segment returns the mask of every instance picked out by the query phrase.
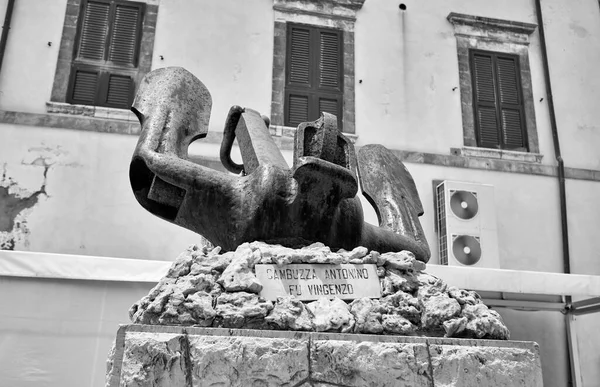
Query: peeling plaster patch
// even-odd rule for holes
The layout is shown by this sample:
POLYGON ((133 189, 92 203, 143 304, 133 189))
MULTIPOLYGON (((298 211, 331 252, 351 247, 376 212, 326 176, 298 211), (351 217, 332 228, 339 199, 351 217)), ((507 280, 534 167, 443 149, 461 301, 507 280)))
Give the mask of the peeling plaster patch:
POLYGON ((29 237, 29 229, 27 228, 27 224, 26 219, 32 209, 25 209, 15 217, 13 229, 9 232, 0 232, 0 250, 14 250, 17 244, 22 245, 26 247, 29 246, 28 235, 29 237))
POLYGON ((0 237, 0 250, 14 250, 15 245, 15 241, 14 238, 10 238, 5 240, 4 241, 1 235, 0 237))
POLYGON ((50 167, 43 158, 40 161, 38 157, 31 165, 38 166, 43 166, 43 180, 40 188, 33 193, 21 187, 12 177, 8 176, 6 162, 3 166, 2 179, 0 182, 0 250, 14 250, 17 244, 23 243, 27 247, 29 231, 27 227, 27 218, 36 204, 39 202, 40 195, 48 196, 46 192, 46 185, 47 173, 50 167))
POLYGON ((17 195, 9 193, 9 188, 0 186, 0 232, 8 232, 12 231, 15 225, 15 220, 18 214, 24 210, 32 207, 37 203, 39 194, 45 194, 44 187, 40 190, 27 197, 18 197, 17 195))

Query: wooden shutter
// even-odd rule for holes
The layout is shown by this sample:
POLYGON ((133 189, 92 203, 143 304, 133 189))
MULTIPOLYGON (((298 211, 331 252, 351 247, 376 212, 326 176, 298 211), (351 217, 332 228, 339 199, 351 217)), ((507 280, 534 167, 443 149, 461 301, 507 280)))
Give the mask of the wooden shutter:
POLYGON ((68 93, 66 102, 128 109, 131 103, 135 86, 133 79, 136 72, 137 60, 141 35, 144 4, 140 3, 116 0, 83 0, 81 18, 79 26, 79 39, 78 52, 72 67, 68 93))
POLYGON ((125 74, 120 74, 105 70, 100 67, 86 64, 74 64, 71 71, 71 76, 67 101, 68 103, 102 106, 126 109, 130 108, 133 98, 133 94, 135 87, 132 76, 125 74))
POLYGON ((310 30, 305 28, 291 27, 290 37, 289 41, 290 45, 288 50, 289 64, 289 82, 310 87, 310 30))
POLYGON ((322 111, 334 114, 338 117, 338 127, 341 131, 342 119, 343 83, 342 48, 342 36, 341 31, 301 25, 288 24, 285 105, 285 125, 296 126, 300 123, 317 119, 322 111))
POLYGON ((93 60, 104 60, 109 23, 110 9, 110 4, 102 2, 89 1, 84 4, 83 17, 83 21, 80 33, 80 42, 78 56, 81 58, 93 60))
POLYGON ((303 122, 309 121, 309 99, 308 95, 301 95, 289 93, 287 101, 287 108, 288 118, 290 125, 296 126, 303 122))
POLYGON ((138 42, 141 30, 141 7, 137 7, 120 4, 116 4, 111 32, 110 46, 108 60, 120 65, 130 65, 132 66, 136 64, 136 58, 138 42))
POLYGON ((517 57, 506 57, 497 55, 496 60, 499 96, 500 119, 502 123, 502 129, 504 148, 509 149, 517 149, 526 148, 524 124, 523 120, 524 114, 524 110, 522 102, 518 61, 517 57))
POLYGON ((337 32, 323 31, 319 31, 319 87, 326 88, 340 89, 341 81, 340 77, 342 70, 340 67, 341 57, 340 34, 337 32))
POLYGON ((341 132, 342 124, 342 116, 343 112, 342 107, 342 100, 341 96, 328 96, 324 97, 318 97, 318 111, 319 117, 322 112, 325 112, 336 115, 337 118, 338 128, 341 132))
POLYGON ((338 99, 319 98, 319 113, 324 112, 326 112, 332 114, 338 115, 338 99))
POLYGON ((474 111, 476 112, 475 120, 477 124, 478 144, 482 147, 487 147, 496 148, 500 146, 500 135, 496 109, 495 82, 493 70, 493 58, 489 55, 477 53, 472 57, 475 101, 474 111))
POLYGON ((509 149, 526 149, 526 133, 524 123, 524 114, 518 62, 518 57, 511 55, 471 50, 471 67, 472 71, 474 108, 477 141, 479 146, 483 147, 509 149))
POLYGON ((100 74, 98 70, 91 68, 83 68, 75 67, 72 69, 71 90, 72 88, 71 97, 71 102, 78 104, 92 104, 96 101, 96 97, 98 92, 98 87, 100 76, 100 74))
POLYGON ((131 77, 125 75, 107 74, 107 96, 105 102, 107 106, 122 108, 127 108, 131 105, 133 86, 133 81, 131 77))

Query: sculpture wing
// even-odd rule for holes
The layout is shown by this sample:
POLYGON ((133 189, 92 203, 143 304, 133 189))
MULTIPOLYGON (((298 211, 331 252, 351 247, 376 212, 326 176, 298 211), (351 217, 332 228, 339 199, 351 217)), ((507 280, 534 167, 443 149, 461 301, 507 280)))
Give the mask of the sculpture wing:
POLYGON ((357 157, 360 183, 363 193, 367 199, 374 207, 379 219, 379 226, 390 229, 396 233, 413 238, 418 242, 427 243, 421 226, 418 219, 424 212, 413 178, 404 165, 390 150, 381 145, 371 144, 360 148, 357 157))

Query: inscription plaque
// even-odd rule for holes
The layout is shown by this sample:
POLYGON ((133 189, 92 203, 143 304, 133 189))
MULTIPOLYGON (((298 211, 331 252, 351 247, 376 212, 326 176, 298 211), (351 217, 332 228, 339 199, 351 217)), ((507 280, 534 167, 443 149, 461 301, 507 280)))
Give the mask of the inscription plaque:
POLYGON ((256 264, 255 273, 263 288, 259 295, 268 300, 275 301, 278 297, 293 296, 300 300, 315 300, 321 297, 347 299, 355 299, 364 297, 375 298, 380 298, 380 286, 375 264, 369 264, 291 264, 279 266, 268 264, 256 264))

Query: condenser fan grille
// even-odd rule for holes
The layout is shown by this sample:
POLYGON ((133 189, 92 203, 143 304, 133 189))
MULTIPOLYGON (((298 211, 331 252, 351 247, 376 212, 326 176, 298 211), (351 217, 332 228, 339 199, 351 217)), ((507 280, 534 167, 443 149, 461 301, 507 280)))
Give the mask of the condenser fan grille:
POLYGON ((479 207, 477 198, 476 193, 462 190, 458 190, 451 193, 450 203, 450 207, 454 215, 461 219, 466 220, 471 219, 477 215, 479 207))
POLYGON ((439 244, 440 264, 444 265, 448 265, 448 249, 447 242, 446 219, 446 209, 445 198, 444 185, 440 184, 437 188, 437 215, 438 229, 439 231, 438 236, 439 244))
POLYGON ((452 246, 452 250, 453 254, 457 261, 464 265, 470 266, 476 264, 481 258, 481 247, 479 238, 473 236, 467 235, 460 235, 453 238, 452 246))

